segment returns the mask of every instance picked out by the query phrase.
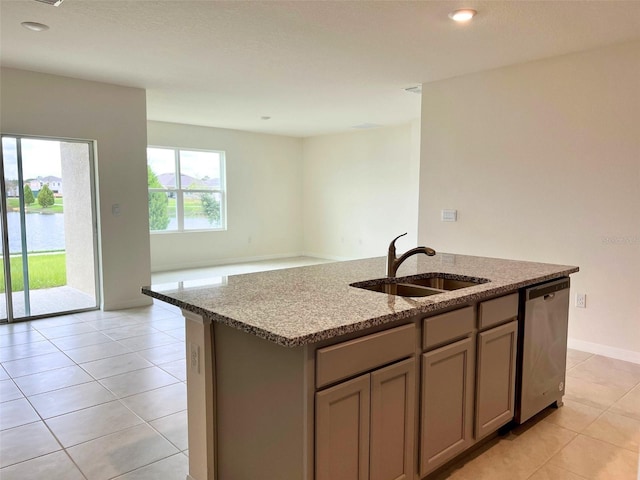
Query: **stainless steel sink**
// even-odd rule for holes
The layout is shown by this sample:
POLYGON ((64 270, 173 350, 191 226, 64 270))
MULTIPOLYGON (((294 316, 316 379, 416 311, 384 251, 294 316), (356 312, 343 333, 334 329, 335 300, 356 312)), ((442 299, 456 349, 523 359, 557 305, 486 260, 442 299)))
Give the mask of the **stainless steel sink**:
POLYGON ((360 288, 383 293, 407 297, 422 297, 442 293, 442 290, 437 290, 417 285, 402 283, 381 283, 377 284, 364 286, 351 285, 360 288))
POLYGON ((390 277, 354 283, 350 286, 388 294, 409 297, 421 297, 428 296, 469 287, 489 282, 489 279, 469 277, 449 274, 438 273, 434 274, 427 274, 408 277, 402 277, 398 278, 390 277))
POLYGON ((466 280, 455 278, 429 277, 425 278, 416 278, 409 281, 403 281, 403 283, 407 283, 435 289, 449 291, 472 286, 488 282, 484 279, 479 279, 483 281, 470 280, 466 280))

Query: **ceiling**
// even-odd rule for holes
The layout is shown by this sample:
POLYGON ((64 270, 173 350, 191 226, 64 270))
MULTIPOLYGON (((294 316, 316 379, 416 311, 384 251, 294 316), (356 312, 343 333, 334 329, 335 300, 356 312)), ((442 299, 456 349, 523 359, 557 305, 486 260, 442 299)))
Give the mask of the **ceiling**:
POLYGON ((0 63, 5 66, 147 89, 148 119, 304 137, 348 130, 361 125, 396 125, 420 117, 420 95, 404 92, 404 88, 468 73, 579 51, 640 38, 640 0, 620 1, 471 1, 302 1, 66 0, 58 8, 32 0, 0 0, 0 63), (456 24, 446 16, 451 10, 463 7, 475 8, 479 13, 470 24, 456 24), (49 24, 49 31, 36 33, 19 26, 24 20, 49 24))

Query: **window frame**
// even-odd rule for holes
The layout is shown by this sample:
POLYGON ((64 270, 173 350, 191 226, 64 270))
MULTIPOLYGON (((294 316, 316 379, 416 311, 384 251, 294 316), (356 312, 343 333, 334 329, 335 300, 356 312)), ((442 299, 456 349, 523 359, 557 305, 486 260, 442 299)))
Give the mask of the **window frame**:
POLYGON ((176 204, 176 212, 177 228, 170 230, 153 230, 149 227, 150 234, 178 234, 197 232, 218 232, 227 230, 226 187, 226 152, 222 150, 203 149, 182 147, 178 147, 155 145, 147 145, 147 168, 149 165, 149 160, 148 149, 159 149, 173 151, 176 186, 173 188, 153 188, 147 187, 148 194, 154 192, 167 193, 171 193, 175 194, 176 204), (214 153, 219 155, 220 181, 220 189, 189 189, 182 188, 182 176, 180 160, 180 152, 197 152, 214 153), (218 227, 191 229, 184 229, 184 198, 185 192, 192 193, 205 193, 214 194, 218 193, 220 196, 220 226, 218 227))

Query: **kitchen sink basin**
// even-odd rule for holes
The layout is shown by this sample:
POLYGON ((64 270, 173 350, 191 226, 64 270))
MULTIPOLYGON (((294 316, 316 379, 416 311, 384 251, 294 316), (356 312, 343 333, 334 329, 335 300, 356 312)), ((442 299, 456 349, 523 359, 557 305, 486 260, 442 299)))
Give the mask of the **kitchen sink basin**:
POLYGON ((402 283, 381 283, 377 284, 357 287, 373 291, 407 297, 422 297, 442 293, 442 290, 436 290, 422 286, 402 283))
POLYGON ((486 279, 478 279, 482 281, 456 279, 452 278, 432 277, 425 278, 417 278, 402 282, 404 283, 441 290, 450 291, 477 285, 482 283, 486 283, 486 279))
POLYGON ((409 297, 423 297, 474 286, 489 282, 489 279, 468 277, 448 274, 428 274, 409 277, 391 278, 385 278, 353 283, 351 286, 355 287, 388 294, 409 297))

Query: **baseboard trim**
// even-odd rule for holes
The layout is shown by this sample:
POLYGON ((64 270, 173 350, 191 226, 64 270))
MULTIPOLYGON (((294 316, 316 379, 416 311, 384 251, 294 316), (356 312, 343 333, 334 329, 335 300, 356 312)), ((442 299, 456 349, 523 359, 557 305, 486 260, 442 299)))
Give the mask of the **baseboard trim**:
POLYGON ((630 362, 640 364, 640 352, 638 352, 622 349, 601 344, 594 343, 570 338, 568 341, 568 346, 569 348, 586 352, 600 355, 616 359, 630 362))
POLYGON ((204 262, 200 261, 176 264, 171 264, 153 265, 151 269, 151 273, 160 273, 178 270, 213 267, 222 265, 248 263, 253 262, 305 256, 310 256, 299 252, 295 252, 293 253, 288 253, 268 255, 259 256, 227 258, 213 259, 209 262, 204 262))
POLYGON ((101 309, 104 311, 114 311, 132 308, 141 307, 152 305, 153 301, 152 298, 142 294, 138 295, 140 296, 126 300, 119 301, 115 302, 103 302, 101 309))
POLYGON ((318 258, 337 261, 348 261, 352 260, 359 259, 359 257, 345 257, 332 255, 328 255, 323 253, 304 252, 299 255, 301 256, 318 258))

